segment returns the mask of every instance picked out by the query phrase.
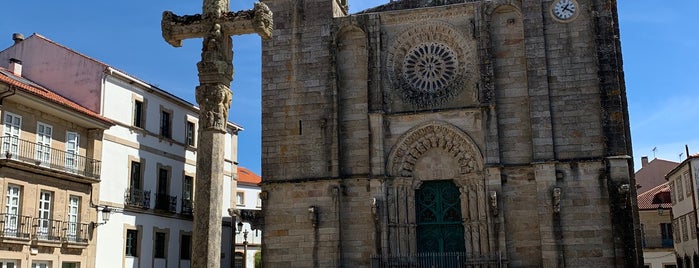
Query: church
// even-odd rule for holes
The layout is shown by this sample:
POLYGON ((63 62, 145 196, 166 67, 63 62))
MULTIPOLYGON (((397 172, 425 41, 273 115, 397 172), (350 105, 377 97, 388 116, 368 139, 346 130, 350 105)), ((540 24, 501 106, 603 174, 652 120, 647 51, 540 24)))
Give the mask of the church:
POLYGON ((626 95, 615 0, 395 0, 355 14, 348 14, 348 0, 263 0, 274 13, 274 37, 262 44, 262 193, 264 220, 262 255, 265 267, 635 267, 643 266, 626 95))

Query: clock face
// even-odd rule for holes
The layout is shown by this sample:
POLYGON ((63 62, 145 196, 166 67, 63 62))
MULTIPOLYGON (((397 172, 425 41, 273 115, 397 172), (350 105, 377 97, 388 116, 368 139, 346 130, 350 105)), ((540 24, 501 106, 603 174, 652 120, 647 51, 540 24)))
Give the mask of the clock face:
POLYGON ((555 18, 566 21, 571 20, 577 15, 578 7, 578 3, 574 0, 555 0, 552 7, 551 11, 555 18))

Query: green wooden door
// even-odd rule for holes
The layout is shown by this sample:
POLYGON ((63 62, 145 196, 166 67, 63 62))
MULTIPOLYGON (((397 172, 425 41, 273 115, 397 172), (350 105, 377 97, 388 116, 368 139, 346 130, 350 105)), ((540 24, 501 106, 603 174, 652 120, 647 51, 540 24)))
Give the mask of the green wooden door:
POLYGON ((460 200, 460 193, 458 189, 452 181, 445 180, 443 181, 427 181, 422 184, 421 188, 416 191, 416 211, 418 252, 434 252, 438 253, 449 252, 465 252, 464 237, 464 231, 462 223, 460 200))

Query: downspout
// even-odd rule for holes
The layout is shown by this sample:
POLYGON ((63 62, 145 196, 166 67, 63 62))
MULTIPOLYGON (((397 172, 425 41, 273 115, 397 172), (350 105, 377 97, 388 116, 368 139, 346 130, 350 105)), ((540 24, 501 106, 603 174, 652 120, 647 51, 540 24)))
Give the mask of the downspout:
POLYGON ((8 90, 1 93, 0 94, 0 106, 1 108, 3 104, 3 100, 6 98, 16 94, 16 86, 14 86, 10 85, 8 90))

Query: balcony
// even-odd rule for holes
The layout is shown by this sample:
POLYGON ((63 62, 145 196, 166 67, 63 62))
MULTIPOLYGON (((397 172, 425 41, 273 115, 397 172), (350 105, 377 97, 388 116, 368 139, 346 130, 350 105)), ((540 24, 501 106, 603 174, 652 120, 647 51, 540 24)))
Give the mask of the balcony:
POLYGON ((85 248, 89 242, 89 223, 68 222, 49 219, 35 218, 27 216, 5 213, 0 213, 0 241, 5 242, 28 243, 32 240, 49 246, 53 244, 58 248, 62 243, 69 247, 85 248))
POLYGON ((124 201, 126 206, 134 208, 150 209, 150 201, 151 191, 144 191, 140 189, 136 189, 128 188, 125 194, 125 199, 124 201))
POLYGON ((39 241, 52 242, 61 242, 61 228, 62 222, 60 221, 50 219, 38 218, 33 218, 34 237, 39 241))
POLYGON ((156 194, 156 200, 155 209, 158 210, 162 210, 167 211, 173 213, 175 213, 177 208, 177 197, 175 196, 171 196, 167 194, 156 194))
POLYGON ((31 225, 32 218, 28 216, 16 215, 17 214, 0 213, 0 236, 3 240, 7 239, 18 240, 30 240, 31 231, 32 223, 31 225))
POLYGON ((1 137, 2 150, 0 154, 0 159, 5 159, 38 166, 56 171, 60 171, 69 174, 74 174, 92 179, 99 180, 100 176, 101 161, 64 151, 53 149, 48 146, 8 136, 1 137))
POLYGON ((188 199, 182 199, 181 209, 181 213, 182 215, 191 216, 193 215, 192 200, 188 199))

